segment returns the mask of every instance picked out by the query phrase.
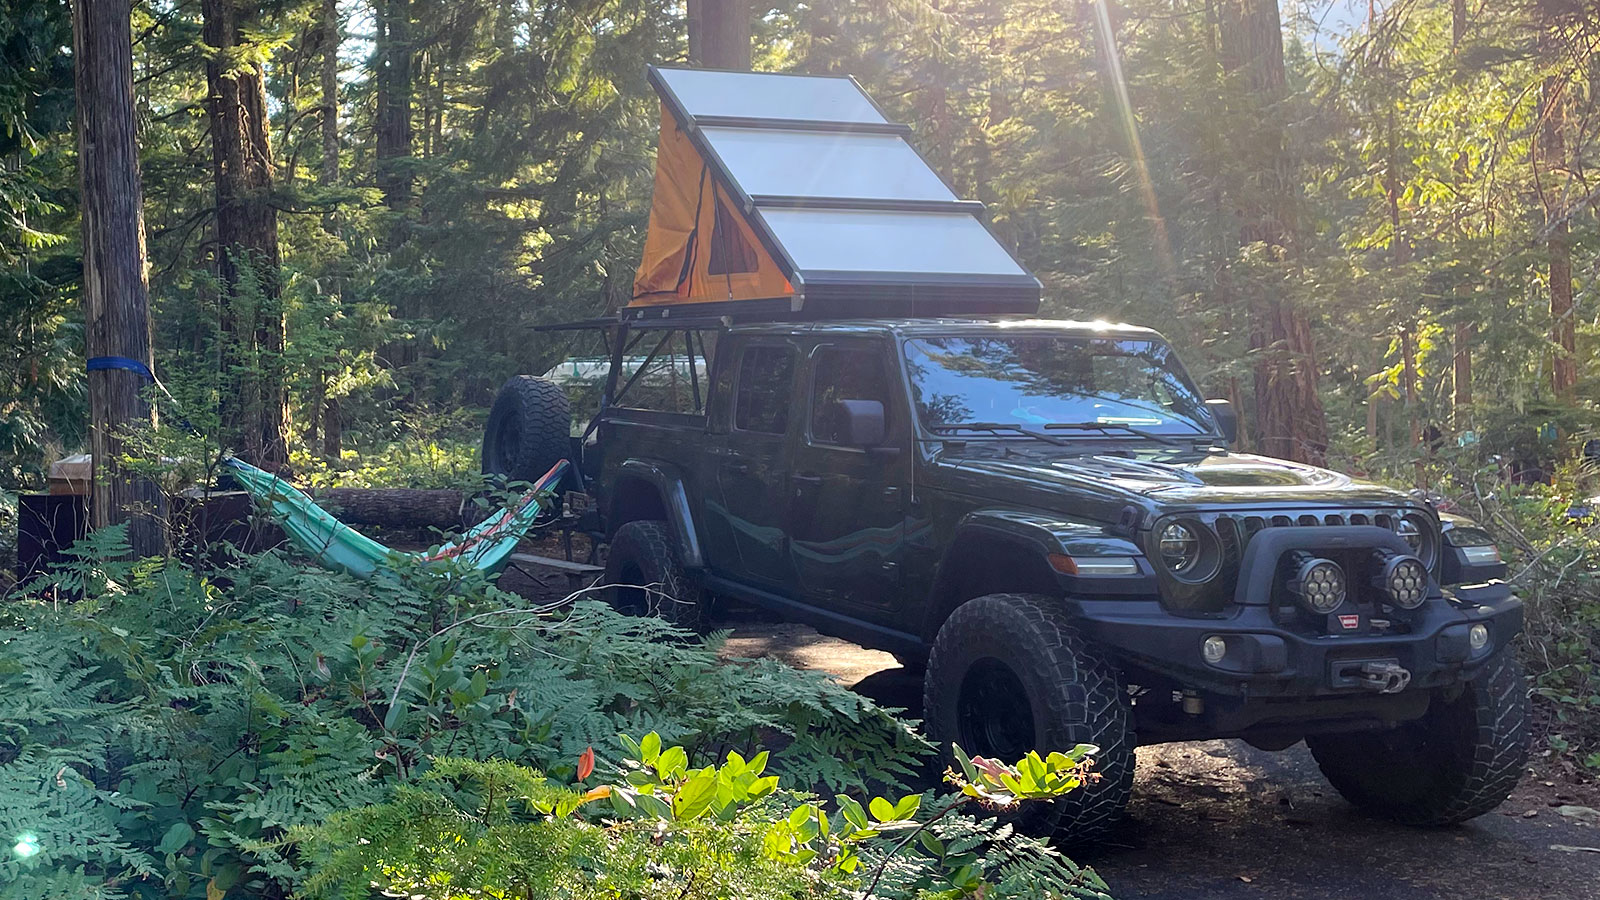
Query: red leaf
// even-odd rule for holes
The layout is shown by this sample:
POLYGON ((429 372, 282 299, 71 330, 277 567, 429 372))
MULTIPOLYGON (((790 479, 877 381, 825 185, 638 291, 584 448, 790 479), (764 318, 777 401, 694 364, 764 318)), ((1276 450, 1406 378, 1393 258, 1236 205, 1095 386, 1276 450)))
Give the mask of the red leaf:
POLYGON ((595 764, 595 755, 592 747, 587 747, 585 751, 581 754, 578 762, 577 773, 577 778, 581 781, 585 779, 593 772, 595 764))

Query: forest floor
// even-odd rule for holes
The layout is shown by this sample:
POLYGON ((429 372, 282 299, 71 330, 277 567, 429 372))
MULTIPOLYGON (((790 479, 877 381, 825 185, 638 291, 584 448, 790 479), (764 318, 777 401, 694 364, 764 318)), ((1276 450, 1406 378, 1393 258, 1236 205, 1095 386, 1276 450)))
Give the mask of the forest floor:
MULTIPOLYGON (((1600 823, 1559 813, 1563 805, 1600 809, 1600 785, 1573 780, 1538 762, 1502 808, 1456 828, 1423 831, 1363 817, 1326 784, 1303 743, 1283 752, 1262 752, 1240 741, 1227 740, 1140 747, 1134 795, 1126 821, 1108 845, 1074 857, 1098 870, 1119 900, 1242 900, 1247 897, 1298 900, 1440 900, 1468 897, 1523 900, 1600 900, 1600 823)), ((798 667, 823 671, 886 706, 902 708, 911 719, 921 717, 921 679, 899 666, 891 656, 820 634, 808 626, 776 621, 752 608, 723 610, 717 627, 732 629, 725 653, 735 657, 777 657, 798 667)), ((536 585, 515 574, 504 584, 512 589, 548 596, 565 586, 563 577, 540 574, 536 585)))

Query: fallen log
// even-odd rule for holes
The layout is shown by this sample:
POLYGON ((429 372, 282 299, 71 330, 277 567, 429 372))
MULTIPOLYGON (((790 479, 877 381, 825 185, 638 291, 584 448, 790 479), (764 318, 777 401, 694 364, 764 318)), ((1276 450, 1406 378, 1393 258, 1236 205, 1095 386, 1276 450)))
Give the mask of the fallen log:
POLYGON ((317 504, 347 524, 400 528, 420 528, 435 527, 447 530, 460 530, 482 520, 486 511, 471 502, 470 497, 457 490, 333 488, 314 491, 310 494, 317 504))

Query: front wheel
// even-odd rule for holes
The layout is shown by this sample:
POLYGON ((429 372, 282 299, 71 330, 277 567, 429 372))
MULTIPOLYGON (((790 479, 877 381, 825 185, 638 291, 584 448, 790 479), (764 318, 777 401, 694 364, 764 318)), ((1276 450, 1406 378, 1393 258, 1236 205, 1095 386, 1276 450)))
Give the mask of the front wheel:
POLYGON ((1364 810, 1405 824, 1423 826, 1453 825, 1491 811, 1508 797, 1520 777, 1528 755, 1529 704, 1521 665, 1508 649, 1495 658, 1451 700, 1436 694, 1423 717, 1388 730, 1307 736, 1306 742, 1326 778, 1348 801, 1364 810))
POLYGON ((1122 817, 1133 787, 1135 739, 1121 672, 1079 633, 1057 601, 1041 595, 995 594, 973 599, 957 609, 940 629, 928 661, 925 682, 925 715, 934 740, 959 744, 965 752, 1014 763, 1032 749, 1041 752, 1066 751, 1083 742, 1099 746, 1092 771, 1098 778, 1056 801, 1024 803, 1011 819, 1022 830, 1068 845, 1089 843, 1105 837, 1122 817))
POLYGON ((671 531, 665 521, 641 520, 626 523, 618 528, 609 546, 602 583, 606 601, 618 610, 632 615, 657 616, 675 625, 696 632, 703 631, 708 620, 704 595, 686 574, 680 562, 671 531))

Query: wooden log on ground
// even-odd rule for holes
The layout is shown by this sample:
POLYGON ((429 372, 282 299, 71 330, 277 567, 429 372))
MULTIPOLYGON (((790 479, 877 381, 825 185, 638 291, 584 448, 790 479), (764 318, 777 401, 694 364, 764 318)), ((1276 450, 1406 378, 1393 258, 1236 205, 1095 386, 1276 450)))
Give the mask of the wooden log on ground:
POLYGON ((471 502, 470 497, 457 490, 333 488, 311 492, 313 499, 321 506, 347 524, 402 528, 420 528, 435 527, 448 530, 459 530, 484 519, 485 509, 471 502))

